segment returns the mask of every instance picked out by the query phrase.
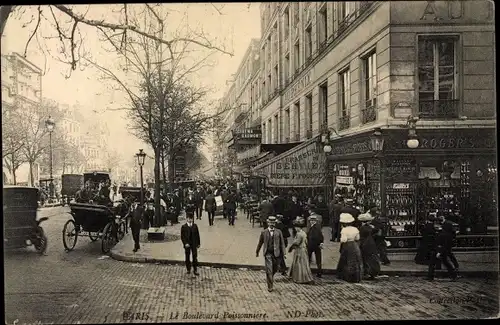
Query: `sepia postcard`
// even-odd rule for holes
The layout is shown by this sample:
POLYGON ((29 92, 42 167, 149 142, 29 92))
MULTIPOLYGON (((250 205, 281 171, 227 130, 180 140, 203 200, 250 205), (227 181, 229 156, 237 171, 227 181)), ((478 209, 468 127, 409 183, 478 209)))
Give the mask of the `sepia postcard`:
POLYGON ((483 319, 499 317, 499 271, 495 29, 494 2, 489 0, 429 1, 201 2, 155 3, 0 5, 1 43, 4 289, 5 325, 39 324, 172 323, 483 319))

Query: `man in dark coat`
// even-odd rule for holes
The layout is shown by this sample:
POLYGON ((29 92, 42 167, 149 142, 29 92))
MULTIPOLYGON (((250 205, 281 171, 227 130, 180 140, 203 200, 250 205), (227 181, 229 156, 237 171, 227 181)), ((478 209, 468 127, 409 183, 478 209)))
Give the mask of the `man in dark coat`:
POLYGON ((346 213, 351 214, 355 221, 353 225, 355 227, 359 228, 360 224, 358 220, 358 216, 360 215, 360 211, 356 208, 354 206, 354 200, 350 198, 347 198, 345 202, 345 206, 341 208, 340 213, 346 213))
POLYGON ((342 196, 341 196, 337 194, 332 200, 330 204, 329 209, 331 224, 332 232, 331 236, 331 240, 329 240, 333 242, 336 241, 340 242, 340 212, 342 208, 344 205, 342 196))
POLYGON ((444 264, 448 271, 449 276, 453 280, 457 280, 457 273, 450 260, 450 255, 452 250, 453 242, 453 235, 449 231, 445 230, 444 231, 438 223, 437 228, 438 228, 434 248, 431 254, 431 260, 429 264, 427 280, 432 281, 434 280, 435 267, 439 260, 444 264))
POLYGON ((196 211, 195 209, 196 214, 196 218, 200 220, 202 219, 203 205, 203 201, 205 197, 205 194, 201 187, 202 186, 198 186, 194 194, 196 201, 196 211))
POLYGON ((197 253, 199 248, 201 244, 199 231, 197 226, 194 222, 194 215, 188 215, 186 219, 186 224, 182 225, 181 230, 181 239, 185 252, 185 264, 187 269, 187 273, 190 274, 191 270, 191 267, 193 267, 194 275, 200 275, 197 271, 198 264, 197 253), (192 262, 191 264, 190 257, 192 254, 192 262))
POLYGON ((132 206, 130 214, 131 214, 130 225, 131 230, 133 239, 134 241, 134 247, 133 252, 137 252, 140 248, 140 241, 139 243, 140 235, 140 231, 142 223, 142 219, 144 214, 144 210, 145 210, 143 205, 138 204, 134 207, 135 206, 132 206))
MULTIPOLYGON (((303 215, 303 208, 299 201, 298 200, 297 195, 293 194, 287 208, 288 208, 288 212, 287 212, 290 217, 291 221, 291 223, 298 217, 302 217, 303 215)), ((291 224, 289 224, 290 228, 291 224)))
POLYGON ((177 188, 174 192, 174 194, 172 197, 172 202, 173 206, 175 209, 174 217, 172 223, 175 224, 179 223, 178 219, 180 212, 182 208, 182 200, 178 189, 177 188))
POLYGON ((266 198, 265 197, 259 207, 260 219, 261 225, 262 223, 263 228, 267 228, 267 221, 268 217, 273 215, 274 214, 273 207, 272 203, 266 198))
POLYGON ((286 201, 285 201, 281 194, 276 196, 275 196, 272 202, 274 213, 277 215, 284 215, 285 213, 286 201))
POLYGON ((322 273, 322 252, 324 239, 321 228, 321 225, 317 223, 317 218, 314 214, 309 217, 309 221, 311 225, 307 233, 308 255, 310 262, 313 253, 314 253, 317 266, 317 277, 321 277, 322 273))
POLYGON ((381 215, 379 207, 372 207, 369 212, 374 218, 374 219, 371 223, 374 227, 373 233, 373 237, 379 254, 380 260, 383 265, 390 265, 390 261, 387 255, 387 245, 385 240, 387 232, 387 218, 381 215))
POLYGON ((220 194, 223 204, 223 218, 227 218, 227 205, 226 201, 229 194, 228 190, 225 188, 223 186, 219 192, 219 196, 220 194))
POLYGON ((194 216, 197 205, 197 200, 193 192, 189 192, 189 193, 186 198, 185 204, 185 208, 186 216, 190 215, 194 216))
POLYGON ((275 228, 276 218, 272 216, 267 219, 268 226, 270 227, 263 230, 260 235, 256 251, 256 257, 258 257, 260 249, 262 249, 265 259, 266 278, 269 292, 273 291, 274 274, 279 270, 280 259, 285 258, 286 249, 284 245, 284 240, 282 232, 275 228))
POLYGON ((216 210, 216 203, 215 196, 213 195, 211 190, 210 189, 207 191, 207 195, 205 199, 205 210, 207 211, 208 215, 209 222, 209 226, 213 226, 214 222, 214 218, 216 210))
POLYGON ((322 227, 327 226, 330 219, 329 216, 328 206, 324 200, 322 195, 319 195, 315 204, 316 209, 315 210, 317 214, 321 215, 322 219, 322 227))
MULTIPOLYGON (((283 235, 285 248, 288 246, 288 238, 291 236, 288 227, 283 221, 284 217, 281 215, 277 215, 276 219, 277 219, 276 225, 276 229, 280 230, 282 234, 283 235)), ((280 267, 282 275, 286 275, 287 273, 287 267, 284 258, 281 258, 280 263, 280 267)))
POLYGON ((226 212, 228 219, 228 224, 234 226, 236 214, 236 205, 237 207, 236 199, 236 195, 234 191, 230 190, 226 198, 225 205, 226 203, 226 212))

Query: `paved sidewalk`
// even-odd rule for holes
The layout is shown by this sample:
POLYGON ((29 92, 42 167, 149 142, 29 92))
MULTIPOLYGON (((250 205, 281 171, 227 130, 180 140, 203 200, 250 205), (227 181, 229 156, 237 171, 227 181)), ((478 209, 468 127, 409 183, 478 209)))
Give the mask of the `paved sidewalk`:
MULTIPOLYGON (((198 254, 199 264, 203 266, 230 268, 263 269, 264 260, 261 253, 257 259, 255 252, 260 232, 263 230, 256 225, 254 228, 240 209, 234 226, 229 226, 226 219, 219 215, 215 219, 214 226, 209 227, 207 214, 205 212, 202 220, 195 220, 200 230, 201 244, 198 254)), ((137 253, 132 252, 133 246, 133 241, 130 233, 111 250, 111 257, 117 260, 129 262, 142 263, 184 264, 184 252, 180 239, 180 228, 185 220, 181 218, 181 223, 176 225, 167 227, 167 240, 163 242, 147 242, 147 231, 141 230, 141 248, 137 253)), ((339 257, 339 243, 330 241, 330 227, 324 227, 323 231, 325 238, 325 243, 323 253, 323 269, 325 274, 334 274, 339 257)), ((426 266, 416 264, 412 261, 394 261, 388 266, 382 265, 382 274, 389 275, 424 275, 428 272, 426 266)), ((459 260, 461 274, 480 277, 498 275, 498 264, 484 263, 469 263, 459 260)), ((287 254, 288 264, 293 254, 287 254)), ((316 266, 314 260, 311 266, 314 272, 316 266)))

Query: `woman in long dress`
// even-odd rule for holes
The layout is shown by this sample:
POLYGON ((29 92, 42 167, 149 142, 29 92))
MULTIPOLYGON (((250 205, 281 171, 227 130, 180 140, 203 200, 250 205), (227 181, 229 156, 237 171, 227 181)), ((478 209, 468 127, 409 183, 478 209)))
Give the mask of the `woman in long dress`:
POLYGON ((361 253, 358 242, 360 238, 359 230, 351 225, 356 221, 351 214, 345 213, 340 214, 340 222, 342 226, 341 235, 341 239, 340 258, 337 267, 337 276, 341 279, 353 283, 360 283, 363 273, 363 262, 361 253))
POLYGON ((308 255, 307 250, 307 235, 299 226, 299 222, 295 220, 293 224, 294 226, 293 232, 294 236, 294 240, 289 248, 289 252, 294 251, 292 263, 289 271, 289 275, 295 283, 313 283, 313 278, 309 263, 308 255))
POLYGON ((364 275, 370 279, 374 279, 380 272, 380 263, 378 254, 378 250, 374 239, 372 235, 375 227, 369 223, 375 218, 368 213, 362 214, 357 219, 362 222, 362 224, 359 230, 360 234, 360 247, 363 261, 364 275))

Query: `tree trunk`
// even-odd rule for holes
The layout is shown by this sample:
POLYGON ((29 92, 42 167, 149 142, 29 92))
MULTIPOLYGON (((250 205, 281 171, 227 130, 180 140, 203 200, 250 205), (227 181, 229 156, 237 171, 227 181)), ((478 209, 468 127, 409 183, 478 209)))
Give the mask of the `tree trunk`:
POLYGON ((4 29, 8 20, 9 16, 13 10, 14 6, 1 6, 0 9, 0 35, 3 35, 4 29))
POLYGON ((32 186, 34 186, 34 181, 33 166, 33 162, 29 162, 29 168, 30 184, 32 186))
POLYGON ((16 171, 18 170, 13 168, 11 172, 13 180, 13 185, 17 185, 17 180, 16 171))
POLYGON ((165 165, 165 156, 164 152, 162 152, 161 157, 161 166, 162 174, 164 189, 166 192, 167 177, 165 165))
POLYGON ((155 184, 154 199, 155 207, 154 226, 160 226, 159 223, 161 210, 160 205, 160 190, 161 192, 160 185, 160 161, 161 157, 160 156, 161 152, 159 147, 156 147, 154 151, 155 151, 154 173, 155 177, 155 184))
POLYGON ((168 160, 168 177, 170 192, 173 192, 175 173, 174 167, 175 165, 175 156, 173 155, 169 155, 168 160))

